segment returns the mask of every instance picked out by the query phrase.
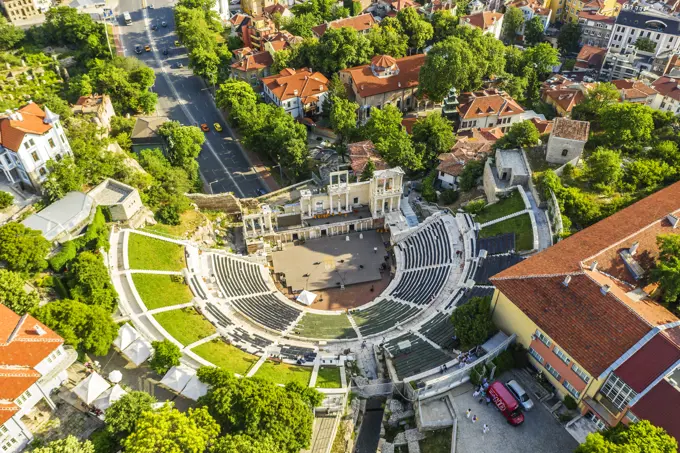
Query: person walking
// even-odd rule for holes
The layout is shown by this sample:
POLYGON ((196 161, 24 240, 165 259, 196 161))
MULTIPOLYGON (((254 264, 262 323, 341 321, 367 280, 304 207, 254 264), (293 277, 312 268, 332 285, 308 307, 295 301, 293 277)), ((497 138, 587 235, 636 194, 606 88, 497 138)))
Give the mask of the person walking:
POLYGON ((486 424, 484 424, 483 427, 483 434, 485 434, 489 432, 489 426, 486 424))
POLYGON ((469 408, 466 412, 466 418, 468 418, 468 420, 471 416, 471 409, 469 408))
POLYGON ((472 422, 473 424, 477 422, 476 421, 478 420, 478 417, 475 415, 473 415, 472 418, 472 422))

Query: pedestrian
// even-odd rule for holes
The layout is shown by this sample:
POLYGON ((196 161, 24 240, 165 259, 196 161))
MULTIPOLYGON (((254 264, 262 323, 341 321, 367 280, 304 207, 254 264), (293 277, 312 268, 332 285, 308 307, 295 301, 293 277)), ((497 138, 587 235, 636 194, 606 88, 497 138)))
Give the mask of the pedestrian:
POLYGON ((468 418, 468 420, 471 416, 471 409, 469 408, 466 412, 466 418, 468 418))
POLYGON ((472 418, 472 423, 476 423, 476 422, 478 419, 479 418, 475 415, 473 415, 472 418))
POLYGON ((373 251, 374 249, 374 254, 377 254, 378 249, 379 248, 375 247, 374 247, 373 251))
POLYGON ((484 424, 483 427, 483 434, 485 434, 489 432, 489 426, 486 424, 484 424))
POLYGON ((480 391, 478 388, 477 391, 476 389, 474 393, 473 391, 473 398, 475 398, 479 396, 480 395, 480 391))

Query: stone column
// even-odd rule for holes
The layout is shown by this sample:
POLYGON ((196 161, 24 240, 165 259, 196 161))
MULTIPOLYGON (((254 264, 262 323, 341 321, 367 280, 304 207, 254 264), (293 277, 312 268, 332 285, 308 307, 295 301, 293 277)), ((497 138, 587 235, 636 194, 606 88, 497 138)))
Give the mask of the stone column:
POLYGON ((346 192, 346 203, 345 207, 346 205, 346 210, 348 211, 350 210, 349 203, 349 192, 346 192))
POLYGON ((390 212, 394 211, 393 210, 393 197, 390 197, 390 212))
POLYGON ((254 219, 251 218, 250 220, 252 232, 255 234, 257 234, 257 228, 256 230, 254 219))

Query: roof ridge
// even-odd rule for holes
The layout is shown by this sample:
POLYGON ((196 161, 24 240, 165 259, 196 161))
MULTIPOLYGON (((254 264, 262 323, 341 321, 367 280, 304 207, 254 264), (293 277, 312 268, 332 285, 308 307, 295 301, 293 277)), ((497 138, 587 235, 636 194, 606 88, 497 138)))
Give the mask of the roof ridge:
POLYGON ((498 281, 509 280, 522 280, 526 279, 547 278, 551 278, 565 276, 573 276, 583 274, 584 272, 582 269, 581 271, 560 273, 552 274, 536 274, 517 276, 511 276, 499 277, 493 276, 488 279, 491 280, 498 281))

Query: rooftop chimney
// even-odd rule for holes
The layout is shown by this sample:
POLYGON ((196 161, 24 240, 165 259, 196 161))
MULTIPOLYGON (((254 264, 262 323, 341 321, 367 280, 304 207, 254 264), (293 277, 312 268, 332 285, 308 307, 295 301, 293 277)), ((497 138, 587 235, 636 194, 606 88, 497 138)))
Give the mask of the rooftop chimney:
POLYGON ((10 335, 7 341, 7 343, 11 343, 13 340, 19 333, 23 324, 29 315, 28 314, 24 314, 19 320, 17 324, 10 335))
POLYGON ((672 214, 668 214, 666 218, 671 224, 673 229, 675 229, 680 223, 680 218, 679 218, 672 214))
POLYGON ((592 262, 590 266, 590 270, 594 272, 595 270, 596 272, 598 263, 596 260, 592 262))
POLYGON ((572 278, 570 275, 567 275, 564 280, 562 284, 566 287, 568 287, 570 282, 572 278))
POLYGON ((35 332, 40 336, 42 336, 46 334, 46 332, 40 325, 36 324, 34 327, 35 332))
POLYGON ((601 290, 600 290, 603 295, 607 295, 611 289, 609 285, 603 285, 605 286, 601 287, 601 290))
POLYGON ((637 250, 639 246, 639 242, 635 241, 637 242, 633 243, 629 250, 630 255, 633 256, 635 255, 637 250))

